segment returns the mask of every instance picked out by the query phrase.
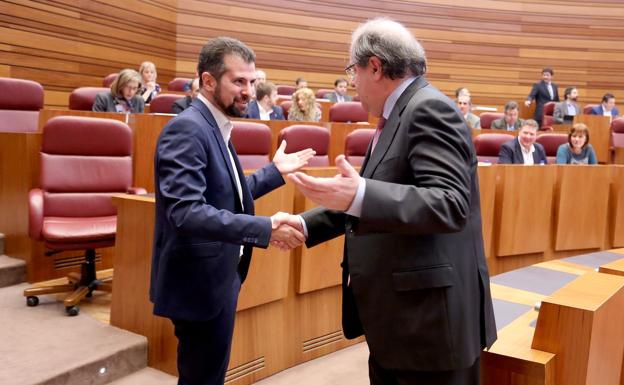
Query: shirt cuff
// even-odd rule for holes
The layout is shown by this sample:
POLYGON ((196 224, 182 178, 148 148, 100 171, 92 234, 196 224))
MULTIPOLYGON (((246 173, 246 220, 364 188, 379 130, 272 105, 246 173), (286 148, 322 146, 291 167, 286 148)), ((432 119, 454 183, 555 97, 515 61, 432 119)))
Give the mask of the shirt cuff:
POLYGON ((347 214, 356 217, 360 217, 361 215, 362 208, 365 190, 366 186, 366 182, 365 178, 359 178, 360 182, 357 189, 356 194, 349 208, 344 212, 347 214))
POLYGON ((305 222, 305 221, 301 215, 297 215, 297 217, 298 217, 303 229, 303 233, 306 239, 308 238, 308 233, 307 226, 305 222))

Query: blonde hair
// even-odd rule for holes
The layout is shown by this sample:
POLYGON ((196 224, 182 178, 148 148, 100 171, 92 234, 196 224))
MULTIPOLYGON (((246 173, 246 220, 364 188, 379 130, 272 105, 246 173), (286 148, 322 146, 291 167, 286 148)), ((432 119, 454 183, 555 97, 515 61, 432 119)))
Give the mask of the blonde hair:
POLYGON ((149 61, 143 61, 145 62, 141 63, 139 70, 139 75, 140 73, 141 77, 143 76, 143 72, 150 68, 153 69, 155 76, 155 78, 157 78, 157 74, 156 67, 154 63, 149 61))
POLYGON ((292 96, 292 105, 289 111, 289 120, 311 121, 315 121, 316 117, 316 101, 314 92, 308 88, 302 88, 295 92, 292 96), (298 103, 299 98, 305 102, 305 110, 301 110, 298 103))
POLYGON ((121 93, 122 89, 129 83, 132 81, 138 81, 138 89, 140 89, 142 84, 142 79, 140 74, 136 71, 132 69, 125 69, 120 71, 117 77, 111 85, 110 89, 113 96, 118 97, 122 96, 121 93))

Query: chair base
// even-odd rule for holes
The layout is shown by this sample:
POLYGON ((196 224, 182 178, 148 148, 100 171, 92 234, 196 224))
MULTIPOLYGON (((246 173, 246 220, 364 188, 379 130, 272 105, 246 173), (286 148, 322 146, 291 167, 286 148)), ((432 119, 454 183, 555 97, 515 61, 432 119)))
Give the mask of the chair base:
POLYGON ((27 299, 27 306, 37 306, 39 302, 38 295, 71 292, 64 300, 64 304, 67 314, 71 316, 75 316, 79 313, 79 309, 78 305, 83 298, 91 298, 93 290, 112 292, 112 276, 101 280, 97 280, 95 269, 95 250, 87 250, 85 256, 87 260, 81 264, 81 273, 73 273, 68 274, 68 284, 37 287, 29 288, 24 290, 23 294, 27 299))

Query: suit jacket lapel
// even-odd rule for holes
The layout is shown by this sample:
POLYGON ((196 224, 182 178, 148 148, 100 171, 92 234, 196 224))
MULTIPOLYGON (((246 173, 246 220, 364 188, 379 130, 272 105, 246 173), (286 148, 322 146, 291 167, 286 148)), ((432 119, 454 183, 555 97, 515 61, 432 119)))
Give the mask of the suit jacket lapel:
POLYGON ((371 153, 372 142, 369 148, 363 164, 361 173, 363 177, 368 178, 372 175, 374 171, 386 153, 395 136, 401 121, 401 114, 413 96, 420 88, 425 87, 428 83, 425 78, 421 76, 415 79, 400 96, 390 114, 379 137, 378 141, 375 147, 375 151, 371 153))

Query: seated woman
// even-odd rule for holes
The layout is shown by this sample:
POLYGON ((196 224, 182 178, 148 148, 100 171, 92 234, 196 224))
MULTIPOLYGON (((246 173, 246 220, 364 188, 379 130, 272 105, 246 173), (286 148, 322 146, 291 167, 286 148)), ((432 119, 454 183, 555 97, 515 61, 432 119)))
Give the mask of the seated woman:
POLYGON ((146 104, 150 102, 157 94, 161 92, 161 87, 156 83, 157 73, 156 68, 154 63, 146 61, 141 64, 139 71, 140 76, 141 75, 143 87, 141 89, 139 93, 143 98, 143 99, 146 104))
POLYGON ((576 123, 571 129, 568 135, 568 143, 560 145, 557 152, 556 163, 559 164, 597 164, 596 155, 594 150, 591 144, 589 144, 589 129, 584 123, 576 123))
POLYGON ((289 110, 288 115, 288 121, 311 121, 318 122, 321 118, 321 111, 317 106, 314 92, 308 88, 301 88, 292 95, 292 105, 289 110))
POLYGON ((123 69, 119 74, 115 81, 111 84, 110 91, 101 92, 97 95, 91 111, 108 112, 119 112, 144 113, 144 101, 142 97, 136 94, 141 85, 141 77, 134 69, 123 69))

